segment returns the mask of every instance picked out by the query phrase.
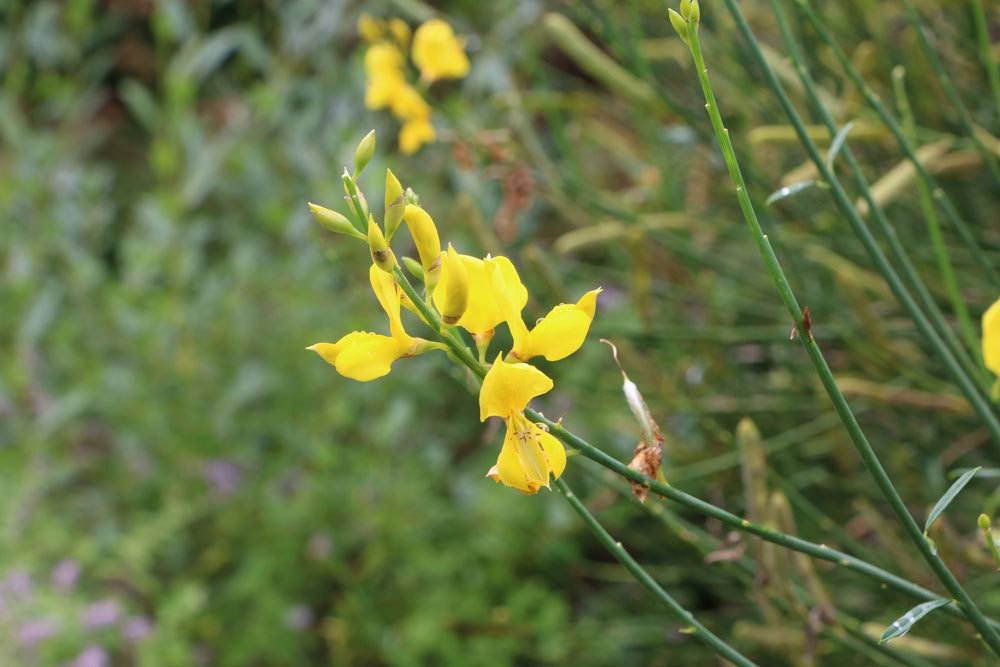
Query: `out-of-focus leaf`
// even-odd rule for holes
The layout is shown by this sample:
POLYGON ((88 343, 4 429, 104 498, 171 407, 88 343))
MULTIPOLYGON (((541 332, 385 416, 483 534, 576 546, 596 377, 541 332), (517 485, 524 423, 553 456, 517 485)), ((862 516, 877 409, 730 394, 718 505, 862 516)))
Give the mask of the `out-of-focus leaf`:
POLYGON ((881 636, 879 642, 883 643, 893 639, 907 634, 913 625, 933 610, 950 604, 952 600, 944 599, 939 599, 920 604, 914 607, 892 623, 881 636))
POLYGON ((815 178, 810 180, 802 181, 785 186, 769 195, 765 202, 765 206, 770 206, 779 201, 794 195, 809 188, 817 185, 815 178))
POLYGON ((849 133, 854 125, 853 121, 844 125, 836 134, 828 150, 826 157, 826 162, 828 166, 832 166, 837 156, 842 149, 849 133))

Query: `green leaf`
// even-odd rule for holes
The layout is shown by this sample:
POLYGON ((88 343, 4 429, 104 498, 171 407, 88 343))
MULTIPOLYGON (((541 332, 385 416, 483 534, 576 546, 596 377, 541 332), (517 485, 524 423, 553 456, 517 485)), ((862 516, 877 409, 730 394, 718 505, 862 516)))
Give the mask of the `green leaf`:
POLYGON ((854 127, 854 121, 847 123, 838 131, 830 145, 826 158, 827 167, 832 167, 834 161, 841 150, 851 129, 854 127))
POLYGON ((957 480, 952 485, 931 509, 926 521, 924 531, 926 533, 935 521, 944 511, 952 501, 963 489, 981 468, 980 466, 967 471, 957 480))
POLYGON ((765 201, 765 205, 769 206, 778 201, 794 195, 810 187, 817 185, 817 180, 809 180, 797 182, 781 188, 770 195, 765 201))
POLYGON ((883 643, 895 638, 902 636, 909 632, 913 625, 930 612, 951 603, 951 600, 945 599, 938 599, 917 605, 893 622, 880 637, 879 643, 883 643))

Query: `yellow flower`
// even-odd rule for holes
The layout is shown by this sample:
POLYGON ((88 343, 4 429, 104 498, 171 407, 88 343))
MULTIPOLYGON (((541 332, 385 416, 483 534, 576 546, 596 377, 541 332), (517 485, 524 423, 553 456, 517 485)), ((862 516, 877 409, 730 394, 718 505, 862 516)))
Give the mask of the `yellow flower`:
POLYGON ((397 18, 391 18, 388 23, 388 28, 393 37, 400 46, 405 49, 409 43, 411 32, 409 25, 401 19, 397 18))
MULTIPOLYGON (((469 289, 467 309, 456 324, 477 336, 490 335, 495 327, 506 320, 507 309, 497 300, 497 292, 487 271, 487 261, 498 271, 498 280, 502 286, 502 292, 518 311, 525 307, 528 297, 527 290, 521 282, 515 267, 508 258, 501 256, 489 258, 485 261, 468 255, 459 255, 468 276, 469 289)), ((442 298, 436 289, 433 296, 435 305, 439 311, 443 308, 442 298)), ((442 268, 442 283, 446 278, 449 268, 446 263, 442 268)))
POLYGON ((998 298, 983 315, 982 322, 982 350, 985 366, 1000 378, 1000 298, 998 298))
POLYGON ((595 313, 597 296, 602 291, 600 287, 584 294, 576 304, 558 304, 529 331, 520 314, 524 303, 518 303, 510 291, 499 267, 489 266, 491 281, 497 300, 503 309, 514 343, 511 353, 517 360, 526 361, 536 356, 542 356, 549 361, 558 361, 571 355, 580 348, 588 332, 595 313))
POLYGON ((402 357, 419 355, 435 346, 422 339, 409 336, 403 327, 400 315, 400 293, 393 277, 373 264, 369 272, 372 289, 389 320, 391 336, 386 336, 370 332, 356 331, 347 334, 334 343, 317 343, 307 348, 317 353, 343 376, 360 381, 374 380, 389 373, 393 362, 402 357))
POLYGON ((443 321, 446 325, 456 325, 468 307, 469 289, 468 272, 459 255, 449 242, 448 250, 442 255, 441 278, 433 294, 434 302, 440 313, 443 321))
POLYGON ((378 42, 382 37, 384 28, 383 22, 373 18, 370 14, 364 13, 359 17, 357 26, 358 32, 365 41, 370 42, 378 42))
POLYGON ((464 51, 464 40, 456 37, 450 25, 439 19, 432 19, 419 26, 414 35, 411 55, 414 63, 420 71, 422 79, 429 82, 445 78, 463 78, 469 70, 469 62, 464 51))
POLYGON ((566 467, 566 451, 558 440, 536 424, 527 419, 523 412, 530 400, 551 390, 554 383, 545 374, 527 363, 506 363, 499 354, 483 381, 480 393, 480 410, 481 422, 492 416, 502 417, 506 423, 506 434, 496 465, 486 474, 496 481, 529 494, 535 493, 542 487, 548 488, 550 476, 558 478, 566 467))
POLYGON ((415 153, 418 150, 426 143, 432 143, 436 138, 436 132, 429 119, 420 117, 406 120, 400 130, 399 137, 399 146, 402 153, 408 155, 415 153))
POLYGON ((402 120, 419 119, 429 120, 431 113, 431 108, 421 96, 414 87, 404 83, 401 87, 396 90, 390 105, 392 113, 402 120))
POLYGON ((441 259, 441 250, 439 234, 432 218, 423 208, 415 204, 407 204, 404 210, 403 219, 408 228, 413 239, 419 256, 424 274, 424 282, 432 289, 436 286, 439 274, 441 259))
POLYGON ((395 46, 387 42, 380 42, 369 47, 365 53, 364 64, 367 80, 365 99, 365 104, 367 108, 375 110, 390 106, 401 92, 411 87, 406 83, 404 71, 404 57, 401 51, 395 46))

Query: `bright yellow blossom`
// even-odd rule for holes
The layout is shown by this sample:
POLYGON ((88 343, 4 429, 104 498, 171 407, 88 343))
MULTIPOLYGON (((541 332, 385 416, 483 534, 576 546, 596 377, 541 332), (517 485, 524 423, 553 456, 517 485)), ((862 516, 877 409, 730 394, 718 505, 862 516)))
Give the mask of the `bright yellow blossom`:
POLYGON ((525 416, 524 410, 532 399, 551 390, 554 382, 530 364, 505 362, 499 354, 483 381, 480 393, 480 410, 481 422, 492 416, 502 417, 506 423, 506 434, 496 465, 486 474, 496 481, 529 494, 535 493, 542 487, 548 488, 550 477, 558 478, 566 467, 566 453, 562 444, 553 436, 525 416))
POLYGON ((418 117, 406 120, 400 130, 399 137, 399 146, 402 153, 408 155, 413 154, 425 144, 434 142, 436 138, 436 132, 428 117, 418 117))
POLYGON ((983 315, 982 322, 982 350, 985 366, 1000 378, 1000 298, 998 298, 983 315))
POLYGON ((412 54, 413 61, 421 73, 421 78, 428 82, 446 78, 463 78, 469 71, 469 62, 464 50, 464 40, 456 37, 451 26, 443 20, 432 19, 419 26, 413 37, 412 54))
POLYGON ((411 31, 409 25, 401 19, 397 18, 393 18, 388 21, 388 29, 400 47, 405 49, 409 43, 411 35, 411 31))
POLYGON ((443 322, 447 325, 455 325, 463 315, 467 308, 469 296, 469 285, 468 272, 459 255, 449 242, 448 249, 442 256, 441 264, 442 268, 440 281, 434 292, 434 303, 441 315, 443 322))
POLYGON ((389 320, 391 337, 370 332, 356 331, 349 333, 334 343, 317 343, 307 348, 317 353, 343 376, 360 381, 374 380, 389 373, 393 362, 404 356, 414 356, 433 348, 434 344, 407 334, 403 327, 400 314, 400 298, 399 289, 392 275, 372 265, 369 272, 370 282, 377 299, 389 320))
POLYGON ((511 355, 522 362, 541 355, 549 361, 558 361, 571 355, 580 348, 588 332, 595 313, 597 296, 602 291, 600 287, 584 294, 576 304, 558 304, 531 329, 526 326, 521 315, 523 304, 517 303, 508 289, 500 268, 487 260, 491 280, 497 300, 503 309, 514 343, 511 355))
MULTIPOLYGON (((466 311, 456 324, 476 336, 491 335, 495 327, 506 320, 506 310, 497 299, 497 292, 490 277, 487 273, 486 262, 490 262, 497 270, 502 292, 518 311, 524 308, 528 299, 527 290, 521 282, 516 269, 509 259, 502 256, 492 257, 485 260, 467 255, 459 255, 468 275, 469 287, 468 305, 466 311)), ((435 290, 434 297, 435 305, 440 309, 439 295, 435 290)), ((449 268, 446 264, 442 271, 442 281, 449 268)))
POLYGON ((364 13, 358 19, 357 27, 358 32, 365 41, 370 42, 376 42, 382 38, 384 30, 382 22, 374 18, 370 14, 364 13))

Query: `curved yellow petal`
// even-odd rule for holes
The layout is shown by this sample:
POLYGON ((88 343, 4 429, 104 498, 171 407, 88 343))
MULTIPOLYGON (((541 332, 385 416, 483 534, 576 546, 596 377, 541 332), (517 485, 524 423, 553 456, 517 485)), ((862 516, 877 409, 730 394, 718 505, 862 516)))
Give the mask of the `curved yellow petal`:
POLYGON ((423 79, 429 82, 444 78, 460 78, 465 76, 469 69, 469 62, 464 50, 464 41, 456 37, 451 26, 443 20, 431 19, 418 27, 414 34, 411 53, 414 63, 420 71, 423 79))
POLYGON ((1000 298, 983 314, 982 323, 982 350, 985 366, 1000 378, 1000 298))
POLYGON ((504 442, 491 476, 497 481, 528 494, 534 494, 542 487, 549 487, 549 467, 547 458, 534 432, 535 426, 529 422, 521 414, 507 420, 507 428, 504 442))
POLYGON ((394 338, 369 332, 355 331, 346 335, 335 343, 318 343, 307 348, 317 353, 326 361, 335 367, 341 375, 359 381, 370 381, 388 374, 394 361, 407 354, 409 347, 394 338))
POLYGON ((411 155, 417 151, 425 144, 434 142, 436 138, 436 132, 434 127, 427 118, 417 117, 405 121, 400 130, 398 139, 400 151, 406 155, 411 155))
POLYGON ((498 355, 483 381, 479 397, 481 422, 492 416, 498 416, 506 419, 511 415, 522 411, 532 399, 553 389, 553 381, 538 369, 526 363, 509 363, 502 360, 502 355, 498 355))
POLYGON ((400 313, 400 292, 393 276, 373 264, 370 268, 369 274, 371 286, 380 305, 388 317, 392 336, 403 344, 408 345, 412 344, 412 339, 403 328, 400 313))
POLYGON ((558 479, 565 469, 567 460, 566 450, 562 443, 556 438, 546 431, 535 425, 535 429, 537 429, 537 437, 539 442, 548 462, 548 466, 553 478, 558 479))
POLYGON ((491 275, 487 270, 487 261, 499 271, 499 282, 508 299, 519 312, 525 306, 528 296, 527 291, 521 282, 513 263, 508 258, 500 256, 491 258, 485 261, 468 255, 459 255, 466 268, 469 284, 469 294, 467 308, 457 324, 474 335, 485 335, 506 320, 506 309, 502 307, 498 300, 491 275))
POLYGON ((403 218, 413 239, 425 274, 424 278, 426 284, 436 284, 438 270, 440 266, 441 252, 440 240, 436 226, 431 216, 420 206, 413 204, 409 204, 405 206, 403 218), (431 274, 434 274, 434 278, 431 282, 431 274))
POLYGON ((433 301, 441 315, 443 322, 448 325, 453 325, 457 324, 467 309, 469 297, 469 279, 466 265, 450 243, 448 249, 442 256, 442 264, 440 280, 433 294, 433 301))
MULTIPOLYGON (((527 328, 520 313, 527 301, 527 291, 518 278, 515 283, 511 281, 508 273, 507 264, 513 269, 513 265, 505 258, 498 257, 494 258, 489 257, 484 260, 493 295, 499 309, 510 330, 516 348, 527 333, 527 328), (521 298, 523 290, 523 301, 521 298)), ((517 278, 516 271, 513 277, 517 278)))
POLYGON ((599 288, 588 292, 575 304, 560 304, 554 308, 515 344, 513 352, 517 358, 526 361, 535 356, 543 356, 550 361, 557 361, 570 355, 580 348, 588 332, 595 313, 597 295, 603 290, 599 288))

